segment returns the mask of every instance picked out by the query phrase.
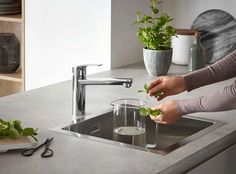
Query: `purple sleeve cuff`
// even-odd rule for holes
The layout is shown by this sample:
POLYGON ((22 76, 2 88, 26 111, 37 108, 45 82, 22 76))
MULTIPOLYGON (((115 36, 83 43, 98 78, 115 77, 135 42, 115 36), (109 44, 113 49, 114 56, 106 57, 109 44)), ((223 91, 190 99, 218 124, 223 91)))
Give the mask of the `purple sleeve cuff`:
POLYGON ((197 112, 211 112, 224 111, 229 110, 236 109, 236 81, 235 83, 229 86, 227 86, 222 90, 210 95, 206 96, 204 96, 192 99, 182 100, 177 101, 177 111, 182 114, 184 115, 197 112))

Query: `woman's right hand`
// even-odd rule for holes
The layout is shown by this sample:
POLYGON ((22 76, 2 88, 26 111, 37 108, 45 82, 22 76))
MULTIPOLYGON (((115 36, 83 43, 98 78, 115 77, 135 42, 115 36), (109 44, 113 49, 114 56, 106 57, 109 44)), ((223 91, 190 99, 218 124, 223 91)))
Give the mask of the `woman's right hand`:
POLYGON ((157 97, 157 101, 158 99, 159 101, 168 96, 177 94, 182 92, 186 90, 187 88, 183 77, 181 76, 161 76, 156 80, 152 82, 149 86, 149 95, 157 97), (159 96, 155 96, 155 94, 158 92, 162 94, 159 96))

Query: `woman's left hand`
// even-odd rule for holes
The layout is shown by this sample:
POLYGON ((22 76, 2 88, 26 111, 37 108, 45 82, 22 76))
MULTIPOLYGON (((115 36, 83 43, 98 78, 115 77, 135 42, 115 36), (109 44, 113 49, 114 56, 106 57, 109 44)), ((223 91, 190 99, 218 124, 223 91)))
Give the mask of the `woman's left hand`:
POLYGON ((171 124, 175 122, 180 118, 181 118, 182 114, 177 111, 177 102, 178 101, 175 100, 171 101, 164 103, 152 108, 152 110, 159 110, 160 108, 161 112, 158 116, 154 116, 150 115, 150 118, 154 121, 158 123, 165 124, 171 124))

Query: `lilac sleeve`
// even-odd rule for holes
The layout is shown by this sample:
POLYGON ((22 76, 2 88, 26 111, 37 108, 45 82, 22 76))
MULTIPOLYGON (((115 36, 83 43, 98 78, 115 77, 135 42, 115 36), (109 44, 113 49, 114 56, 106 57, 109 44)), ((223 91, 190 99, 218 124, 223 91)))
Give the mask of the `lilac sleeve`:
MULTIPOLYGON (((181 100, 177 101, 177 110, 184 115, 187 114, 197 112, 210 112, 223 111, 227 110, 236 109, 236 81, 233 85, 228 86, 212 95, 204 96, 197 98, 185 100, 181 100)), ((187 92, 197 88, 210 84, 224 80, 229 79, 236 76, 236 51, 233 52, 221 60, 209 66, 197 71, 188 74, 183 76, 187 86, 187 92)))
POLYGON ((230 86, 226 86, 223 90, 219 91, 212 95, 204 96, 197 98, 192 99, 182 100, 177 101, 177 110, 184 115, 191 113, 200 112, 213 112, 230 110, 232 109, 236 109, 236 82, 230 86))
POLYGON ((217 62, 211 65, 204 68, 185 75, 183 77, 186 83, 187 87, 187 91, 190 91, 197 88, 210 84, 228 79, 229 79, 236 76, 236 50, 224 58, 217 62))

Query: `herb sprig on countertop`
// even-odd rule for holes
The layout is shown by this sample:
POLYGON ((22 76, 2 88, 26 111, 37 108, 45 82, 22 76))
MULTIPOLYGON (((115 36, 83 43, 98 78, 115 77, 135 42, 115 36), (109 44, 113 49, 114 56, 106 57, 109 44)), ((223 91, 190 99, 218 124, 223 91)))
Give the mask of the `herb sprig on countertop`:
POLYGON ((32 127, 22 128, 20 120, 15 120, 5 121, 1 119, 0 120, 0 138, 7 138, 16 139, 20 136, 31 136, 36 142, 37 140, 36 136, 37 134, 37 130, 39 129, 30 128, 32 127))
MULTIPOLYGON (((141 107, 140 110, 140 115, 143 116, 149 116, 147 115, 158 116, 161 112, 161 110, 153 110, 149 107, 141 107)), ((148 96, 149 90, 148 86, 145 82, 144 87, 144 89, 142 90, 138 90, 139 93, 146 93, 146 97, 148 101, 148 96)), ((158 97, 159 95, 159 97, 163 94, 159 91, 157 92, 156 92, 155 96, 158 97)))

